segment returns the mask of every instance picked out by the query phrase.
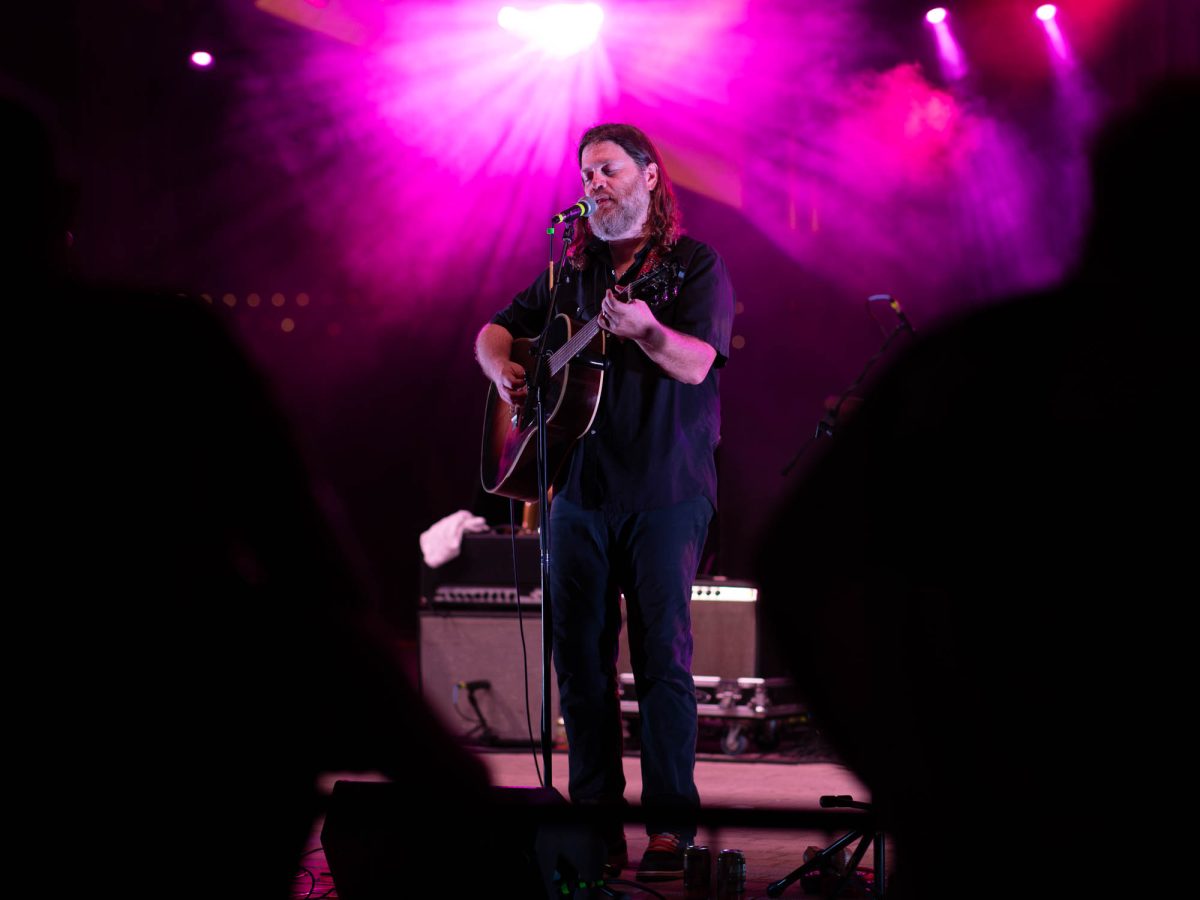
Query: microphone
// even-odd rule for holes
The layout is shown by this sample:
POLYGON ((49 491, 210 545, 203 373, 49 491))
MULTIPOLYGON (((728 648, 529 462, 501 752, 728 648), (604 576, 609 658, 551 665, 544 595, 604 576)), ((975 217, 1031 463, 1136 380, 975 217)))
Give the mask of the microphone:
POLYGON ((889 294, 877 294, 867 297, 868 302, 885 302, 893 309, 901 324, 905 328, 911 333, 915 335, 915 331, 903 311, 898 300, 889 294))
POLYGON ((551 224, 558 224, 573 221, 578 218, 587 218, 597 210, 597 204, 595 200, 586 196, 579 199, 574 205, 552 217, 551 224))

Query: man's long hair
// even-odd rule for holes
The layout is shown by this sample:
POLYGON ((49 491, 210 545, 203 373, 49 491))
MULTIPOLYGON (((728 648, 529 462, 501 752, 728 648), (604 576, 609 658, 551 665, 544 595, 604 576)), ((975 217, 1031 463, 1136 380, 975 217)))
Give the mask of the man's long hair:
MULTIPOLYGON (((650 195, 650 202, 645 229, 656 255, 672 248, 682 232, 682 221, 675 192, 659 151, 641 130, 631 125, 612 123, 594 126, 583 133, 578 146, 578 161, 582 166, 582 154, 589 145, 610 140, 625 150, 643 172, 651 162, 657 166, 659 180, 650 195)), ((593 241, 593 234, 586 218, 576 221, 575 233, 568 252, 571 264, 579 270, 587 267, 590 255, 588 249, 593 241)))

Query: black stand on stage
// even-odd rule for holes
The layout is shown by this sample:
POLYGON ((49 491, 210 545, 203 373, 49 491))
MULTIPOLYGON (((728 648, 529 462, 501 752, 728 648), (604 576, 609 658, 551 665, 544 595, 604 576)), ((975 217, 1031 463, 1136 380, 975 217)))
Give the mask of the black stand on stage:
POLYGON ((553 787, 552 756, 553 751, 550 690, 550 673, 552 666, 552 625, 549 568, 551 549, 548 522, 549 492, 548 454, 544 389, 547 380, 543 377, 549 365, 548 334, 555 315, 557 294, 565 268, 566 253, 573 236, 574 224, 569 221, 563 231, 561 256, 558 265, 559 278, 555 279, 554 245, 554 227, 548 229, 551 244, 548 274, 550 291, 546 320, 537 343, 536 362, 533 374, 527 378, 527 387, 535 408, 538 486, 538 524, 541 601, 542 667, 541 689, 542 697, 540 729, 544 772, 544 788, 553 787))
POLYGON ((835 424, 843 405, 852 392, 857 389, 876 362, 884 355, 895 338, 903 331, 908 331, 910 335, 915 335, 915 331, 903 311, 898 301, 889 294, 877 294, 869 297, 866 303, 885 302, 895 313, 900 323, 886 337, 882 345, 868 361, 855 380, 845 389, 831 408, 827 409, 819 421, 813 434, 780 472, 782 476, 786 476, 806 452, 811 444, 821 436, 832 436, 835 424))
MULTIPOLYGON (((857 845, 831 893, 833 897, 838 897, 857 873, 858 866, 870 846, 874 843, 874 881, 869 894, 877 900, 884 898, 886 871, 885 847, 882 832, 873 827, 873 819, 867 816, 867 823, 861 828, 849 831, 785 877, 767 886, 768 897, 779 897, 789 885, 812 872, 832 869, 836 871, 835 856, 846 846, 857 840, 857 845)), ((896 299, 888 294, 874 294, 867 299, 868 309, 872 303, 885 302, 896 315, 899 324, 887 334, 881 346, 867 362, 858 376, 843 392, 821 418, 813 434, 781 471, 781 475, 787 475, 815 440, 823 436, 832 436, 837 418, 846 400, 862 383, 872 368, 887 351, 897 336, 904 330, 915 336, 915 331, 896 299)), ((870 812, 871 804, 857 801, 846 795, 828 795, 820 797, 821 808, 853 808, 870 812)))
MULTIPOLYGON (((869 815, 863 828, 853 829, 842 836, 818 853, 813 858, 784 877, 768 886, 767 895, 772 898, 779 897, 787 887, 809 873, 832 867, 831 861, 840 850, 855 840, 859 841, 830 895, 836 898, 856 874, 859 864, 870 846, 874 844, 874 881, 869 895, 877 900, 883 900, 885 887, 886 869, 885 847, 883 833, 873 827, 875 821, 869 815)), ((871 812, 871 804, 855 801, 849 795, 827 795, 820 797, 820 807, 825 808, 853 808, 871 812)))

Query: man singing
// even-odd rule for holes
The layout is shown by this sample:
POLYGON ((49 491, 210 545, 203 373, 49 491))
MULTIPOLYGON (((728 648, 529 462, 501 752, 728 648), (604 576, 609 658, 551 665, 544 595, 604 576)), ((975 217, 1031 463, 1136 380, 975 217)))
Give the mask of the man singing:
MULTIPOLYGON (((681 217, 661 156, 645 134, 631 125, 607 124, 588 129, 579 143, 578 158, 585 193, 598 204, 591 218, 579 220, 557 299, 558 310, 583 321, 599 316, 609 359, 598 415, 557 476, 550 514, 550 578, 555 666, 569 745, 569 794, 576 804, 623 804, 622 736, 616 670, 621 592, 626 598, 630 653, 641 717, 642 798, 650 841, 637 873, 641 880, 681 878, 684 848, 694 836, 699 797, 694 781, 697 711, 692 675, 691 588, 716 502, 715 448, 719 439, 719 370, 727 360, 734 308, 733 292, 724 263, 709 246, 681 235, 681 217), (622 301, 611 290, 670 261, 686 269, 679 295, 652 310, 643 300, 622 301)), ((514 337, 537 337, 545 321, 550 294, 544 273, 480 331, 476 343, 476 358, 504 401, 520 404, 526 396, 524 369, 509 358, 514 337)), ((610 873, 628 864, 623 832, 608 834, 610 873)))

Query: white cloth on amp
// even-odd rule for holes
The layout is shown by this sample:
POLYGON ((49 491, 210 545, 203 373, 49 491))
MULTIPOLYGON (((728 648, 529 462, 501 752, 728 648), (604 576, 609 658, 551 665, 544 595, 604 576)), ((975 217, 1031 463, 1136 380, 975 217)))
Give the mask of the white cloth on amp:
POLYGON ((460 555, 462 546, 462 539, 464 532, 478 533, 489 530, 489 526, 484 518, 474 515, 467 510, 459 510, 435 523, 420 535, 419 541, 425 563, 431 568, 435 568, 460 555))

